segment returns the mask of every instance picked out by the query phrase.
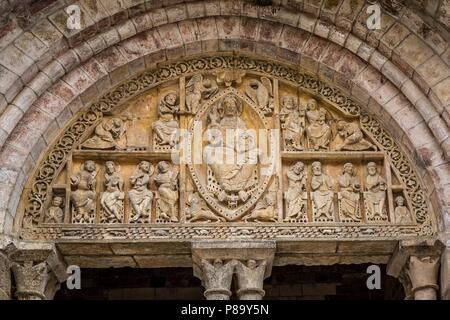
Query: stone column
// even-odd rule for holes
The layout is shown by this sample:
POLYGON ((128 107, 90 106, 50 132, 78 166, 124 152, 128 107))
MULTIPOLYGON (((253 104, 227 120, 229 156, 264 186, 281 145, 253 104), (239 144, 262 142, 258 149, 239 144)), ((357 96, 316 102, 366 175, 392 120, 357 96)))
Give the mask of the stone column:
POLYGON ((0 300, 10 300, 11 298, 11 278, 10 263, 9 259, 6 255, 6 254, 0 252, 0 300))
POLYGON ((405 299, 424 300, 436 300, 439 288, 438 283, 438 275, 440 263, 440 256, 442 251, 443 245, 439 240, 430 240, 420 241, 415 240, 411 241, 401 241, 388 264, 387 269, 387 273, 392 276, 397 277, 404 287, 405 291, 405 299))
POLYGON ((439 256, 410 256, 409 261, 409 267, 408 272, 412 287, 412 292, 414 296, 414 300, 437 300, 437 290, 439 289, 438 282, 439 260, 439 256))
POLYGON ((202 280, 202 284, 205 288, 205 297, 209 300, 228 300, 232 294, 230 289, 234 273, 237 273, 238 288, 237 294, 240 300, 260 300, 264 295, 263 284, 263 280, 270 275, 275 251, 275 241, 241 241, 237 242, 215 241, 206 241, 192 243, 192 254, 194 265, 194 275, 202 280))
POLYGON ((441 299, 444 300, 450 300, 450 241, 447 241, 447 246, 443 253, 441 257, 441 271, 440 275, 441 285, 441 299))
POLYGON ((53 299, 54 295, 59 288, 59 284, 67 278, 66 267, 64 262, 56 250, 53 244, 45 243, 38 243, 18 242, 15 249, 10 255, 14 277, 16 284, 16 288, 15 296, 20 300, 48 300, 53 299))
POLYGON ((263 282, 266 277, 266 272, 267 264, 266 260, 258 261, 251 259, 244 262, 238 262, 236 269, 238 284, 238 288, 237 294, 240 300, 262 300, 266 292, 263 289, 263 282))

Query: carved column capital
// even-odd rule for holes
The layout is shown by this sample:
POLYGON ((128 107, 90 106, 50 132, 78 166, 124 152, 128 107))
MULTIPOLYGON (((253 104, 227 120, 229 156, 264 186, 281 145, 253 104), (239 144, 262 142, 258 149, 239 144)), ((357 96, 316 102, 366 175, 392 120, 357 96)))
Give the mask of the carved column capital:
POLYGON ((397 277, 404 287, 405 291, 405 299, 424 300, 437 300, 438 282, 438 275, 440 263, 440 256, 444 245, 438 240, 415 241, 404 241, 400 242, 397 248, 387 266, 387 273, 392 276, 397 277))
POLYGON ((17 242, 15 246, 15 250, 9 255, 12 262, 12 267, 17 289, 15 295, 20 300, 47 300, 52 299, 59 287, 59 284, 67 278, 66 267, 64 262, 59 254, 53 244, 45 243, 39 243, 17 242))
POLYGON ((230 243, 225 241, 212 241, 208 242, 195 242, 192 246, 192 253, 194 265, 194 275, 202 280, 202 284, 205 288, 205 297, 209 300, 228 300, 232 293, 230 290, 233 274, 237 273, 238 288, 237 295, 241 300, 252 299, 260 299, 264 296, 263 283, 264 279, 270 276, 275 249, 275 242, 271 241, 250 241, 234 242, 230 243))
POLYGON ((270 276, 271 270, 267 269, 267 260, 262 260, 258 261, 256 260, 250 259, 243 262, 239 261, 236 266, 236 271, 238 283, 238 288, 237 294, 240 300, 260 300, 264 297, 265 293, 263 289, 263 283, 264 279, 270 276))

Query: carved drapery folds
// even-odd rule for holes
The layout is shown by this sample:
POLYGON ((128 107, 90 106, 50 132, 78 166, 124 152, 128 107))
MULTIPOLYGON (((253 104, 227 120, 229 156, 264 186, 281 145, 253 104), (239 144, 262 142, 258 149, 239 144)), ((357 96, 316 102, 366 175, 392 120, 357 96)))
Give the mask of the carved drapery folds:
POLYGON ((191 60, 174 64, 141 74, 90 105, 55 142, 38 168, 23 199, 24 210, 22 238, 52 239, 77 234, 86 239, 99 239, 114 224, 128 225, 116 236, 124 238, 172 236, 190 238, 197 236, 226 238, 231 235, 257 237, 286 236, 326 236, 316 222, 329 224, 331 232, 347 233, 347 237, 406 237, 411 234, 431 235, 434 231, 426 198, 418 177, 396 143, 371 116, 361 114, 359 107, 339 92, 314 78, 283 66, 243 57, 229 57, 225 56, 191 60), (244 230, 222 227, 223 223, 236 222, 253 226, 244 230), (201 223, 206 223, 218 228, 196 227, 201 223))

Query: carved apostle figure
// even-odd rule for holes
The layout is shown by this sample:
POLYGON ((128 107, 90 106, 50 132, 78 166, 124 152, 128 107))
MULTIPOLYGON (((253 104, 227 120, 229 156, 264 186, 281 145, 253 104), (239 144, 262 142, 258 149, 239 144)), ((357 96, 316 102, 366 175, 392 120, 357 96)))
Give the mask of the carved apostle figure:
POLYGON ((123 201, 125 197, 125 193, 123 191, 124 182, 117 168, 116 164, 112 161, 107 161, 105 165, 106 168, 104 176, 104 182, 105 190, 102 194, 100 202, 103 210, 102 222, 110 223, 119 222, 123 222, 123 201))
POLYGON ((338 181, 340 191, 338 194, 339 212, 341 222, 360 222, 361 220, 359 205, 361 186, 352 163, 344 163, 342 174, 339 176, 338 181))
POLYGON ((280 114, 280 118, 282 125, 285 145, 288 150, 304 150, 303 137, 305 129, 305 110, 300 110, 295 97, 291 95, 289 95, 282 98, 282 106, 280 114))
POLYGON ((199 74, 193 76, 189 81, 186 86, 186 111, 190 113, 195 113, 202 99, 208 99, 215 95, 218 91, 218 87, 216 83, 209 79, 204 79, 203 75, 199 74))
POLYGON ((219 132, 221 137, 217 137, 214 144, 210 143, 210 147, 214 146, 214 149, 223 149, 222 153, 230 157, 232 161, 223 161, 217 162, 206 160, 221 190, 216 195, 219 201, 228 201, 229 205, 234 205, 238 200, 242 201, 246 201, 249 197, 248 189, 255 185, 258 181, 254 178, 258 163, 258 152, 255 148, 257 147, 255 138, 246 131, 247 127, 245 123, 240 116, 242 112, 242 103, 235 95, 226 95, 217 108, 209 116, 209 122, 208 131, 213 130, 219 132), (237 138, 237 143, 228 144, 226 137, 227 134, 234 134, 237 138))
POLYGON ((403 224, 412 223, 412 219, 411 214, 407 207, 405 205, 405 200, 403 196, 398 196, 395 198, 395 202, 396 206, 394 211, 395 221, 397 223, 403 224))
POLYGON ((96 195, 95 188, 97 171, 96 170, 96 164, 92 161, 88 159, 81 167, 80 171, 71 177, 71 186, 76 190, 71 193, 71 197, 74 213, 72 219, 74 223, 93 223, 95 219, 95 203, 96 195))
POLYGON ((311 179, 312 199, 313 205, 314 221, 334 221, 333 198, 334 194, 332 189, 334 184, 333 180, 327 175, 322 172, 322 164, 317 161, 312 163, 312 171, 313 175, 311 179))
POLYGON ((367 163, 366 190, 365 194, 364 192, 366 213, 368 221, 387 221, 387 215, 385 206, 386 192, 386 182, 377 171, 377 165, 373 162, 367 163))
POLYGON ((237 294, 240 300, 261 300, 265 293, 263 289, 263 283, 265 275, 266 270, 267 262, 263 260, 259 263, 255 260, 251 259, 246 261, 246 265, 239 261, 236 266, 236 270, 238 283, 239 288, 237 294))
POLYGON ((85 141, 82 145, 82 148, 87 149, 122 149, 126 148, 126 143, 123 142, 122 139, 126 130, 126 121, 129 118, 125 116, 124 119, 117 117, 109 118, 105 118, 95 127, 94 136, 85 141))
POLYGON ((311 147, 315 150, 323 149, 324 150, 328 150, 331 136, 331 130, 330 126, 326 122, 326 110, 318 105, 317 101, 314 99, 310 99, 307 103, 307 109, 306 114, 309 124, 306 130, 308 138, 311 144, 311 147))
POLYGON ((158 212, 158 218, 165 220, 165 221, 178 222, 178 207, 177 205, 179 196, 178 193, 178 173, 173 171, 170 166, 166 161, 160 161, 157 166, 157 174, 154 179, 155 182, 158 187, 158 191, 156 203, 157 208, 158 212))
POLYGON ((287 173, 288 183, 288 190, 284 193, 284 198, 286 202, 286 216, 285 221, 288 222, 293 220, 298 221, 307 222, 306 211, 306 191, 305 193, 307 175, 305 170, 305 166, 303 162, 297 162, 289 168, 287 173))
POLYGON ((206 289, 204 294, 207 300, 228 300, 231 295, 230 287, 234 272, 234 269, 236 265, 235 259, 224 264, 224 261, 220 259, 215 259, 212 264, 204 258, 201 262, 202 266, 203 276, 202 278, 204 287, 206 289))
POLYGON ((53 198, 50 206, 45 217, 45 223, 62 223, 63 221, 64 214, 62 208, 63 202, 63 198, 59 196, 54 196, 53 198))
POLYGON ((147 161, 143 161, 139 163, 137 168, 133 174, 130 178, 130 182, 133 188, 128 193, 132 209, 132 213, 130 218, 130 222, 150 222, 150 217, 153 197, 153 193, 149 189, 150 180, 150 176, 153 174, 154 170, 153 166, 147 161))
POLYGON ((171 147, 175 146, 178 141, 178 135, 179 123, 176 117, 179 111, 178 95, 174 92, 170 92, 163 97, 158 106, 158 120, 152 124, 155 140, 157 146, 167 146, 171 147))
POLYGON ((376 150, 376 147, 371 143, 365 139, 359 125, 356 123, 340 120, 337 125, 338 134, 335 139, 335 150, 340 151, 340 150, 353 151, 376 150))

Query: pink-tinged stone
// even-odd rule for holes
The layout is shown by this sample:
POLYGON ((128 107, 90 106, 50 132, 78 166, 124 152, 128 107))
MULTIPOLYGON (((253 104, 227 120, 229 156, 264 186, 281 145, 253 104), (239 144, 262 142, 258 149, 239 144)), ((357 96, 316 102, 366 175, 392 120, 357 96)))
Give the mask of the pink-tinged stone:
POLYGON ((355 80, 355 81, 361 88, 365 89, 369 93, 373 92, 382 86, 386 81, 387 80, 383 78, 383 75, 374 68, 371 66, 369 66, 361 72, 355 80))
POLYGON ((81 45, 75 48, 74 49, 78 56, 81 62, 82 61, 86 61, 94 55, 93 51, 89 45, 88 43, 84 42, 81 45))
POLYGON ((14 45, 31 58, 35 61, 40 60, 42 55, 43 55, 47 52, 48 48, 42 41, 30 32, 26 32, 15 41, 14 40, 14 45))
POLYGON ((205 14, 205 10, 203 2, 192 2, 186 4, 187 10, 187 11, 189 18, 196 18, 203 17, 205 14))
POLYGON ((53 117, 45 112, 38 108, 32 108, 27 112, 25 113, 20 122, 20 124, 28 128, 32 129, 36 131, 41 132, 45 131, 48 125, 53 119, 53 117))
POLYGON ((7 143, 12 145, 20 150, 27 153, 31 152, 32 149, 36 141, 42 132, 37 130, 26 127, 21 123, 19 123, 10 135, 7 143))
POLYGON ((99 35, 97 36, 92 38, 88 40, 87 41, 87 42, 91 48, 95 55, 96 54, 97 54, 104 50, 106 47, 107 49, 107 44, 105 40, 101 35, 99 35))
POLYGON ((378 70, 381 70, 387 60, 387 58, 377 51, 374 51, 371 57, 370 58, 369 62, 372 66, 378 70))
POLYGON ((267 21, 268 22, 261 23, 260 28, 259 34, 260 38, 258 38, 262 41, 266 41, 273 44, 277 44, 279 41, 283 27, 281 24, 275 22, 271 22, 267 21))
POLYGON ((302 52, 306 55, 316 60, 318 60, 321 55, 325 50, 329 44, 330 43, 326 40, 315 36, 311 36, 303 47, 302 52))
POLYGON ((340 66, 338 70, 343 74, 349 78, 353 78, 359 74, 367 65, 367 63, 352 54, 348 51, 347 50, 343 50, 342 60, 340 62, 340 66))
POLYGON ((151 20, 154 27, 166 24, 168 21, 167 15, 165 9, 161 8, 162 9, 156 9, 150 12, 149 15, 151 20))
POLYGON ((440 57, 435 55, 419 67, 418 67, 416 71, 427 83, 431 87, 438 83, 444 79, 450 76, 450 70, 448 66, 442 61, 440 57))
POLYGON ((132 21, 136 29, 136 32, 139 33, 146 30, 150 29, 153 26, 152 21, 149 15, 147 14, 140 14, 142 15, 138 15, 132 18, 132 21))
POLYGON ((27 56, 18 49, 12 46, 10 46, 3 50, 0 54, 0 64, 8 69, 18 75, 22 75, 32 66, 34 62, 27 56))
POLYGON ((346 40, 345 45, 345 47, 351 51, 351 52, 356 53, 362 42, 361 40, 351 34, 350 33, 346 40))
POLYGON ((406 132, 406 135, 410 140, 412 142, 415 149, 422 147, 426 145, 431 145, 434 143, 434 139, 429 129, 427 124, 425 122, 421 122, 421 123, 412 128, 406 132))
POLYGON ((68 103, 73 100, 76 94, 76 93, 72 87, 70 86, 65 82, 61 80, 58 80, 58 81, 54 83, 50 89, 47 91, 54 95, 59 97, 65 101, 67 103, 68 103))
POLYGON ((396 53, 405 61, 413 67, 417 67, 431 57, 433 54, 432 50, 419 38, 415 35, 411 34, 395 49, 396 53))
POLYGON ((6 143, 1 151, 0 156, 0 162, 4 168, 17 169, 19 169, 16 171, 20 171, 24 162, 28 155, 28 153, 8 143, 6 143))
POLYGON ((399 94, 399 90, 390 82, 386 82, 384 85, 379 88, 376 92, 372 94, 372 96, 380 105, 384 105, 386 103, 398 94, 399 94))
POLYGON ((230 16, 232 17, 217 17, 216 19, 216 23, 219 37, 223 39, 234 38, 239 38, 240 36, 240 18, 230 16))
POLYGON ((135 35, 136 33, 136 29, 132 21, 130 20, 128 20, 123 23, 120 24, 116 27, 118 32, 120 36, 120 39, 123 40, 127 39, 135 35))
POLYGON ((197 25, 199 29, 199 39, 205 40, 216 39, 218 33, 216 24, 216 20, 213 18, 204 18, 202 19, 197 19, 197 25))
POLYGON ((191 43, 197 41, 197 37, 199 32, 198 29, 197 24, 195 20, 185 20, 187 21, 182 21, 178 23, 178 27, 183 41, 186 44, 191 43))
POLYGON ((158 27, 158 31, 160 35, 164 47, 169 48, 173 48, 178 47, 183 45, 183 43, 181 35, 177 25, 176 24, 172 24, 170 25, 166 25, 158 27))
POLYGON ((7 133, 11 133, 16 125, 23 115, 23 111, 17 107, 13 105, 8 105, 8 106, 4 112, 0 117, 0 128, 7 132, 7 133))
POLYGON ((392 115, 393 119, 397 121, 397 122, 403 130, 404 131, 406 131, 412 128, 423 121, 423 119, 419 113, 410 105, 409 105, 405 107, 396 112, 392 115))
POLYGON ((104 76, 107 72, 103 67, 98 61, 94 59, 90 59, 90 60, 83 64, 81 67, 86 74, 92 79, 96 81, 104 76))
POLYGON ((32 103, 36 100, 37 96, 33 90, 27 87, 25 87, 15 98, 12 102, 12 104, 18 107, 23 111, 26 112, 32 103))
POLYGON ((328 38, 331 28, 331 26, 329 23, 319 20, 318 20, 315 26, 314 33, 316 35, 323 38, 328 38))
POLYGON ((22 29, 19 26, 15 20, 11 20, 1 26, 0 29, 0 50, 2 50, 8 46, 15 39, 22 33, 22 29))
POLYGON ((245 39, 254 40, 258 38, 260 27, 260 20, 251 18, 243 17, 241 18, 241 22, 240 29, 241 37, 245 39))
POLYGON ((212 1, 208 1, 204 2, 205 10, 207 16, 213 16, 220 15, 220 1, 216 0, 212 1))
POLYGON ((76 92, 81 93, 93 83, 93 80, 89 78, 87 74, 83 71, 80 69, 76 69, 71 72, 62 78, 63 82, 64 81, 76 91, 76 92))
POLYGON ((366 61, 368 61, 375 50, 373 47, 365 43, 362 43, 358 49, 357 54, 360 58, 366 61))
POLYGON ((432 88, 432 90, 436 95, 443 105, 449 105, 450 103, 450 89, 449 91, 450 85, 450 77, 449 77, 439 83, 432 88))
POLYGON ((222 15, 240 15, 242 11, 243 3, 243 2, 239 0, 229 1, 222 1, 224 0, 220 1, 220 11, 222 15))
POLYGON ((299 27, 302 29, 308 32, 313 33, 315 24, 317 20, 315 17, 309 14, 300 13, 299 27))
POLYGON ((283 47, 298 53, 301 52, 303 47, 309 38, 309 34, 301 30, 292 27, 286 26, 285 26, 282 33, 280 38, 280 42, 283 47))
POLYGON ((436 138, 438 143, 441 143, 449 137, 449 129, 448 127, 443 120, 439 117, 435 117, 430 121, 428 122, 428 126, 429 126, 433 134, 436 138))
POLYGON ((345 31, 336 28, 332 28, 328 36, 328 39, 333 42, 341 46, 343 46, 344 45, 346 40, 349 33, 345 31))
POLYGON ((46 92, 34 103, 33 108, 38 108, 42 110, 48 114, 53 117, 55 117, 65 108, 66 104, 63 99, 56 96, 48 92, 46 92))
POLYGON ((15 81, 19 79, 19 77, 11 71, 0 65, 0 93, 5 94, 7 93, 11 86, 15 81))
POLYGON ((127 62, 123 55, 119 52, 117 48, 112 47, 107 49, 106 49, 97 55, 95 58, 103 67, 103 68, 109 72, 126 63, 127 62))
POLYGON ((421 115, 423 119, 427 122, 432 118, 435 117, 439 116, 439 115, 434 107, 426 97, 422 97, 424 98, 418 100, 415 105, 415 107, 421 115))
POLYGON ((408 77, 396 66, 390 61, 386 61, 388 62, 385 62, 381 70, 385 77, 392 81, 397 87, 402 87, 404 84, 408 79, 408 77))
POLYGON ((407 80, 401 88, 402 91, 412 104, 414 104, 420 99, 424 97, 424 95, 414 82, 410 80, 407 80))
POLYGON ((187 19, 187 15, 186 6, 185 4, 182 4, 178 5, 166 8, 166 11, 168 19, 168 23, 171 23, 181 21, 187 19))
POLYGON ((74 50, 70 50, 61 55, 57 58, 57 59, 63 67, 65 69, 66 73, 73 69, 73 68, 79 64, 79 58, 77 54, 76 54, 74 50))
POLYGON ((338 69, 338 65, 341 61, 344 55, 342 47, 339 46, 333 43, 330 43, 326 50, 322 53, 320 61, 330 67, 334 69, 338 69))

